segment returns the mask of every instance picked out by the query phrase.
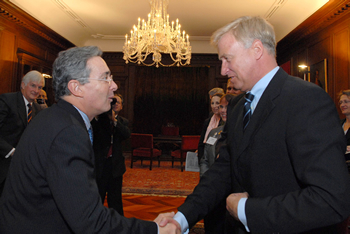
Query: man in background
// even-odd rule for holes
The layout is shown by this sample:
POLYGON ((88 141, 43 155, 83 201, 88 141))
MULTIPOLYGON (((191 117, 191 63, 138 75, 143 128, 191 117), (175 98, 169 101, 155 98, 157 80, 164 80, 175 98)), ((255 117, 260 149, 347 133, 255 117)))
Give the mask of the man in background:
POLYGON ((226 207, 234 221, 233 228, 229 233, 337 233, 337 225, 350 215, 350 178, 344 160, 346 145, 344 134, 339 123, 339 117, 333 101, 323 89, 299 78, 290 76, 277 66, 275 33, 271 24, 259 17, 240 17, 214 33, 211 40, 218 50, 219 58, 222 62, 221 74, 232 79, 235 88, 247 93, 229 112, 224 130, 226 137, 226 145, 221 146, 218 159, 203 176, 193 192, 179 208, 174 221, 169 214, 160 215, 156 220, 161 226, 167 222, 180 223, 183 233, 216 207, 222 199, 226 199, 226 207))
POLYGON ((41 89, 37 99, 36 98, 36 102, 40 105, 41 109, 44 109, 48 107, 47 102, 48 98, 47 97, 46 91, 42 89, 41 89))
POLYGON ((112 102, 111 103, 111 110, 100 115, 91 122, 93 127, 94 137, 94 147, 96 167, 96 179, 100 195, 103 204, 107 193, 107 199, 108 207, 116 210, 120 215, 124 215, 122 200, 122 190, 123 174, 126 172, 125 161, 122 150, 122 141, 123 141, 129 138, 131 133, 128 127, 129 121, 125 118, 124 118, 118 114, 123 108, 123 99, 121 94, 115 94, 112 102))
POLYGON ((112 100, 117 87, 111 76, 109 68, 101 57, 102 51, 94 46, 76 47, 60 52, 53 65, 53 87, 57 104, 46 109, 32 121, 23 134, 18 144, 10 167, 8 176, 0 202, 0 234, 41 233, 58 233, 62 234, 79 233, 134 233, 149 234, 176 233, 174 224, 158 228, 156 222, 144 221, 132 218, 128 219, 120 215, 114 210, 103 206, 96 183, 94 172, 95 168, 93 148, 93 135, 90 122, 94 117, 110 109, 112 100))
POLYGON ((21 89, 19 92, 12 93, 8 93, 0 95, 0 196, 1 196, 4 185, 11 160, 11 158, 15 151, 15 149, 24 130, 32 119, 41 109, 39 105, 35 101, 45 84, 44 78, 40 72, 34 70, 29 72, 22 78, 21 89))
POLYGON ((227 82, 226 94, 230 94, 229 93, 235 96, 237 96, 242 93, 243 93, 243 92, 235 88, 233 82, 232 83, 231 78, 229 78, 227 82))

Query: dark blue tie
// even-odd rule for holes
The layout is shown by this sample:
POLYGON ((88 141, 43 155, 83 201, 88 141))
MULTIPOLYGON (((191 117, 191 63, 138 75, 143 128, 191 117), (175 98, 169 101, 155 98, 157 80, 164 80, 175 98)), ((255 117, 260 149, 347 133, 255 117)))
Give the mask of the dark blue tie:
POLYGON ((243 129, 245 130, 250 120, 251 116, 251 103, 254 98, 254 95, 250 93, 246 93, 245 98, 246 101, 244 105, 243 116, 243 129))
POLYGON ((89 136, 91 143, 92 145, 93 143, 93 132, 91 126, 90 127, 88 130, 89 136))

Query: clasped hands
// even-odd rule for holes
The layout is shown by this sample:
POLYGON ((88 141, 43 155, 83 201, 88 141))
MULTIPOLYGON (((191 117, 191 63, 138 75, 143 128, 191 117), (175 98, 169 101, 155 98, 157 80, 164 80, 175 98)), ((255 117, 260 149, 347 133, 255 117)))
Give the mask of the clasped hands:
MULTIPOLYGON (((169 212, 171 213, 165 213, 159 214, 157 218, 153 221, 158 224, 159 228, 159 233, 174 233, 178 234, 181 233, 181 228, 178 222, 173 219, 173 218, 175 214, 174 212, 169 212)), ((236 220, 240 220, 238 218, 238 210, 237 212, 239 200, 242 198, 248 198, 249 194, 245 192, 243 193, 233 193, 228 196, 226 200, 226 207, 231 216, 233 216, 236 220)))
POLYGON ((178 222, 173 219, 175 212, 171 212, 167 213, 163 213, 159 214, 157 218, 153 221, 156 222, 158 224, 159 228, 159 234, 167 233, 172 234, 181 234, 181 228, 178 222))

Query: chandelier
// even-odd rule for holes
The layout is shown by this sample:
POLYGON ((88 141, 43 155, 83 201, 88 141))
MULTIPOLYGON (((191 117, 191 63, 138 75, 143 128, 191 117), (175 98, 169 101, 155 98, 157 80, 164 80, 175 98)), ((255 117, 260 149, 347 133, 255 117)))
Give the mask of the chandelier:
POLYGON ((138 25, 132 28, 129 39, 127 34, 125 37, 125 43, 123 47, 124 59, 126 63, 131 62, 141 64, 148 66, 156 65, 157 68, 160 65, 168 67, 176 65, 179 66, 184 66, 190 64, 191 56, 191 48, 188 33, 185 39, 185 31, 181 32, 181 26, 178 19, 174 22, 169 23, 169 16, 167 13, 167 7, 169 0, 150 0, 151 10, 147 22, 143 19, 138 18, 138 25), (161 53, 168 54, 171 59, 172 59, 171 64, 165 64, 161 63, 162 57, 161 53), (147 64, 144 60, 152 53, 152 62, 147 64))

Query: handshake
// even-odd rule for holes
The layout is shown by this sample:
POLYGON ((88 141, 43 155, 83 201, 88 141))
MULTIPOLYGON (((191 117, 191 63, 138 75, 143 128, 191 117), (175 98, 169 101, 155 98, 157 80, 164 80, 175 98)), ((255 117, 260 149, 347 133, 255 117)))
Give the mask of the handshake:
MULTIPOLYGON (((185 223, 187 224, 183 224, 185 222, 177 215, 176 220, 177 218, 185 227, 181 227, 179 223, 174 219, 175 213, 173 212, 168 212, 170 213, 165 213, 159 214, 157 218, 153 221, 158 224, 159 230, 159 234, 168 233, 177 233, 175 234, 187 233, 188 224, 186 219, 185 223)), ((237 212, 238 208, 238 204, 241 198, 248 198, 249 194, 245 192, 243 193, 233 193, 229 195, 226 199, 226 208, 229 213, 233 217, 237 220, 239 220, 237 212)), ((182 215, 182 216, 185 220, 186 218, 182 215)))
POLYGON ((181 227, 179 223, 174 219, 173 218, 175 214, 174 212, 168 212, 170 213, 165 213, 159 214, 157 218, 153 221, 156 222, 158 224, 159 230, 159 234, 181 234, 181 227))

